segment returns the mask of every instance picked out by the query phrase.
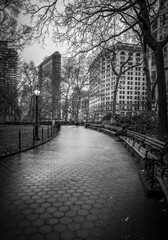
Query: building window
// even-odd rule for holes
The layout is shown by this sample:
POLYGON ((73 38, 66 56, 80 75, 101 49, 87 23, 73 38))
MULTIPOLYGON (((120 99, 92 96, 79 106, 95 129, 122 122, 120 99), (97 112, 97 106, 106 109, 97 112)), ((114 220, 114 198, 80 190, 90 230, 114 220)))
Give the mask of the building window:
POLYGON ((125 57, 125 52, 123 51, 119 54, 123 56, 124 55, 125 57))

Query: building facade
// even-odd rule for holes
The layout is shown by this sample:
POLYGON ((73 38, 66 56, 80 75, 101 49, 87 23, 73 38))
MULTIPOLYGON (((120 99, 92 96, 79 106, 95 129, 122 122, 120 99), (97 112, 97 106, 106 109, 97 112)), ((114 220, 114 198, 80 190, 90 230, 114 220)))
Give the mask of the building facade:
POLYGON ((60 119, 60 114, 61 108, 60 104, 61 104, 60 96, 61 96, 60 90, 61 74, 61 55, 60 53, 56 51, 51 55, 44 60, 39 66, 39 88, 41 92, 40 103, 40 107, 41 111, 40 114, 40 118, 43 120, 60 119))
POLYGON ((112 47, 110 51, 102 51, 95 59, 91 65, 89 69, 90 75, 90 89, 91 95, 89 103, 89 111, 90 119, 96 121, 101 120, 103 116, 113 111, 114 104, 114 97, 115 91, 117 92, 116 97, 116 114, 125 115, 133 115, 141 113, 145 109, 146 95, 146 86, 145 75, 143 70, 142 59, 142 52, 140 47, 137 47, 133 44, 117 44, 112 47), (118 80, 118 88, 115 87, 118 80))
POLYGON ((9 45, 7 41, 0 41, 0 122, 9 121, 13 121, 19 118, 18 100, 17 91, 17 76, 18 58, 18 54, 16 50, 9 45))

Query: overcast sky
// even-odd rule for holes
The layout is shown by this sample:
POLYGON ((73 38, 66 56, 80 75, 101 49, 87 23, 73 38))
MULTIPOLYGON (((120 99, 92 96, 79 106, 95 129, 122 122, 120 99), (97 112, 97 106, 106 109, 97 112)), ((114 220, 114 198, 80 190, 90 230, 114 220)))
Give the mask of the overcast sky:
POLYGON ((41 63, 46 56, 49 56, 56 51, 58 51, 62 54, 65 54, 66 50, 66 47, 62 47, 62 46, 59 47, 54 44, 51 39, 47 38, 45 42, 45 46, 43 46, 43 48, 39 45, 36 44, 32 46, 28 47, 26 47, 24 51, 23 51, 21 55, 23 60, 27 62, 33 60, 37 66, 41 63))

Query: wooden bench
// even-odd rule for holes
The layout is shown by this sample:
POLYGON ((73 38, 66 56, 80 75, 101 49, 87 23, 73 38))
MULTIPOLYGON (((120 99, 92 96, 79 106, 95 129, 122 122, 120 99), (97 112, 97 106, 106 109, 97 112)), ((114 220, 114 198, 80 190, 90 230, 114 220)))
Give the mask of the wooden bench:
POLYGON ((162 171, 161 170, 161 174, 160 177, 157 177, 158 180, 165 196, 167 201, 168 201, 168 166, 164 167, 162 171))
POLYGON ((146 135, 142 134, 132 131, 128 130, 125 136, 121 136, 122 140, 130 147, 134 149, 133 150, 139 154, 142 159, 152 159, 157 161, 157 160, 161 161, 162 164, 163 162, 163 157, 166 147, 166 142, 161 141, 157 139, 150 137, 146 135))
POLYGON ((126 134, 124 135, 126 136, 120 136, 121 140, 123 141, 124 145, 129 147, 129 149, 133 149, 142 159, 145 159, 146 155, 146 149, 142 147, 143 144, 145 139, 145 135, 141 134, 138 133, 133 131, 127 130, 126 134))
POLYGON ((156 176, 156 170, 157 170, 156 166, 162 166, 163 164, 163 159, 166 149, 167 145, 166 142, 161 141, 157 139, 132 131, 128 130, 125 136, 120 137, 127 148, 128 145, 129 149, 133 149, 133 153, 137 153, 138 157, 138 163, 140 159, 143 159, 145 164, 144 165, 145 169, 149 176, 151 187, 153 187, 154 182, 156 179, 155 174, 156 176))
POLYGON ((102 130, 103 132, 112 136, 114 136, 118 135, 121 130, 122 132, 122 127, 120 127, 112 125, 104 125, 104 128, 102 130))
POLYGON ((98 130, 99 132, 101 125, 102 124, 94 124, 88 123, 86 127, 90 128, 94 130, 98 130))
POLYGON ((110 125, 94 124, 87 124, 87 126, 85 127, 91 128, 91 129, 99 131, 114 137, 118 135, 120 135, 118 134, 122 131, 122 127, 114 126, 110 125))

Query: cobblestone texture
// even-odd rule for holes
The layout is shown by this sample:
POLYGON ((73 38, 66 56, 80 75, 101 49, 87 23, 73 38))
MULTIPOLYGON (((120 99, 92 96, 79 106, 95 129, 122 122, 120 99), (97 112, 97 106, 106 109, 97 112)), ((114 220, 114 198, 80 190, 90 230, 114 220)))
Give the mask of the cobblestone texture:
POLYGON ((68 240, 72 239, 79 240, 85 239, 92 240, 117 240, 121 239, 136 240, 155 240, 168 238, 168 226, 167 207, 165 203, 161 203, 158 199, 147 198, 144 192, 137 172, 138 166, 136 162, 122 146, 111 138, 101 133, 79 127, 69 127, 63 127, 60 133, 55 139, 48 143, 35 149, 0 161, 0 240, 68 240))

